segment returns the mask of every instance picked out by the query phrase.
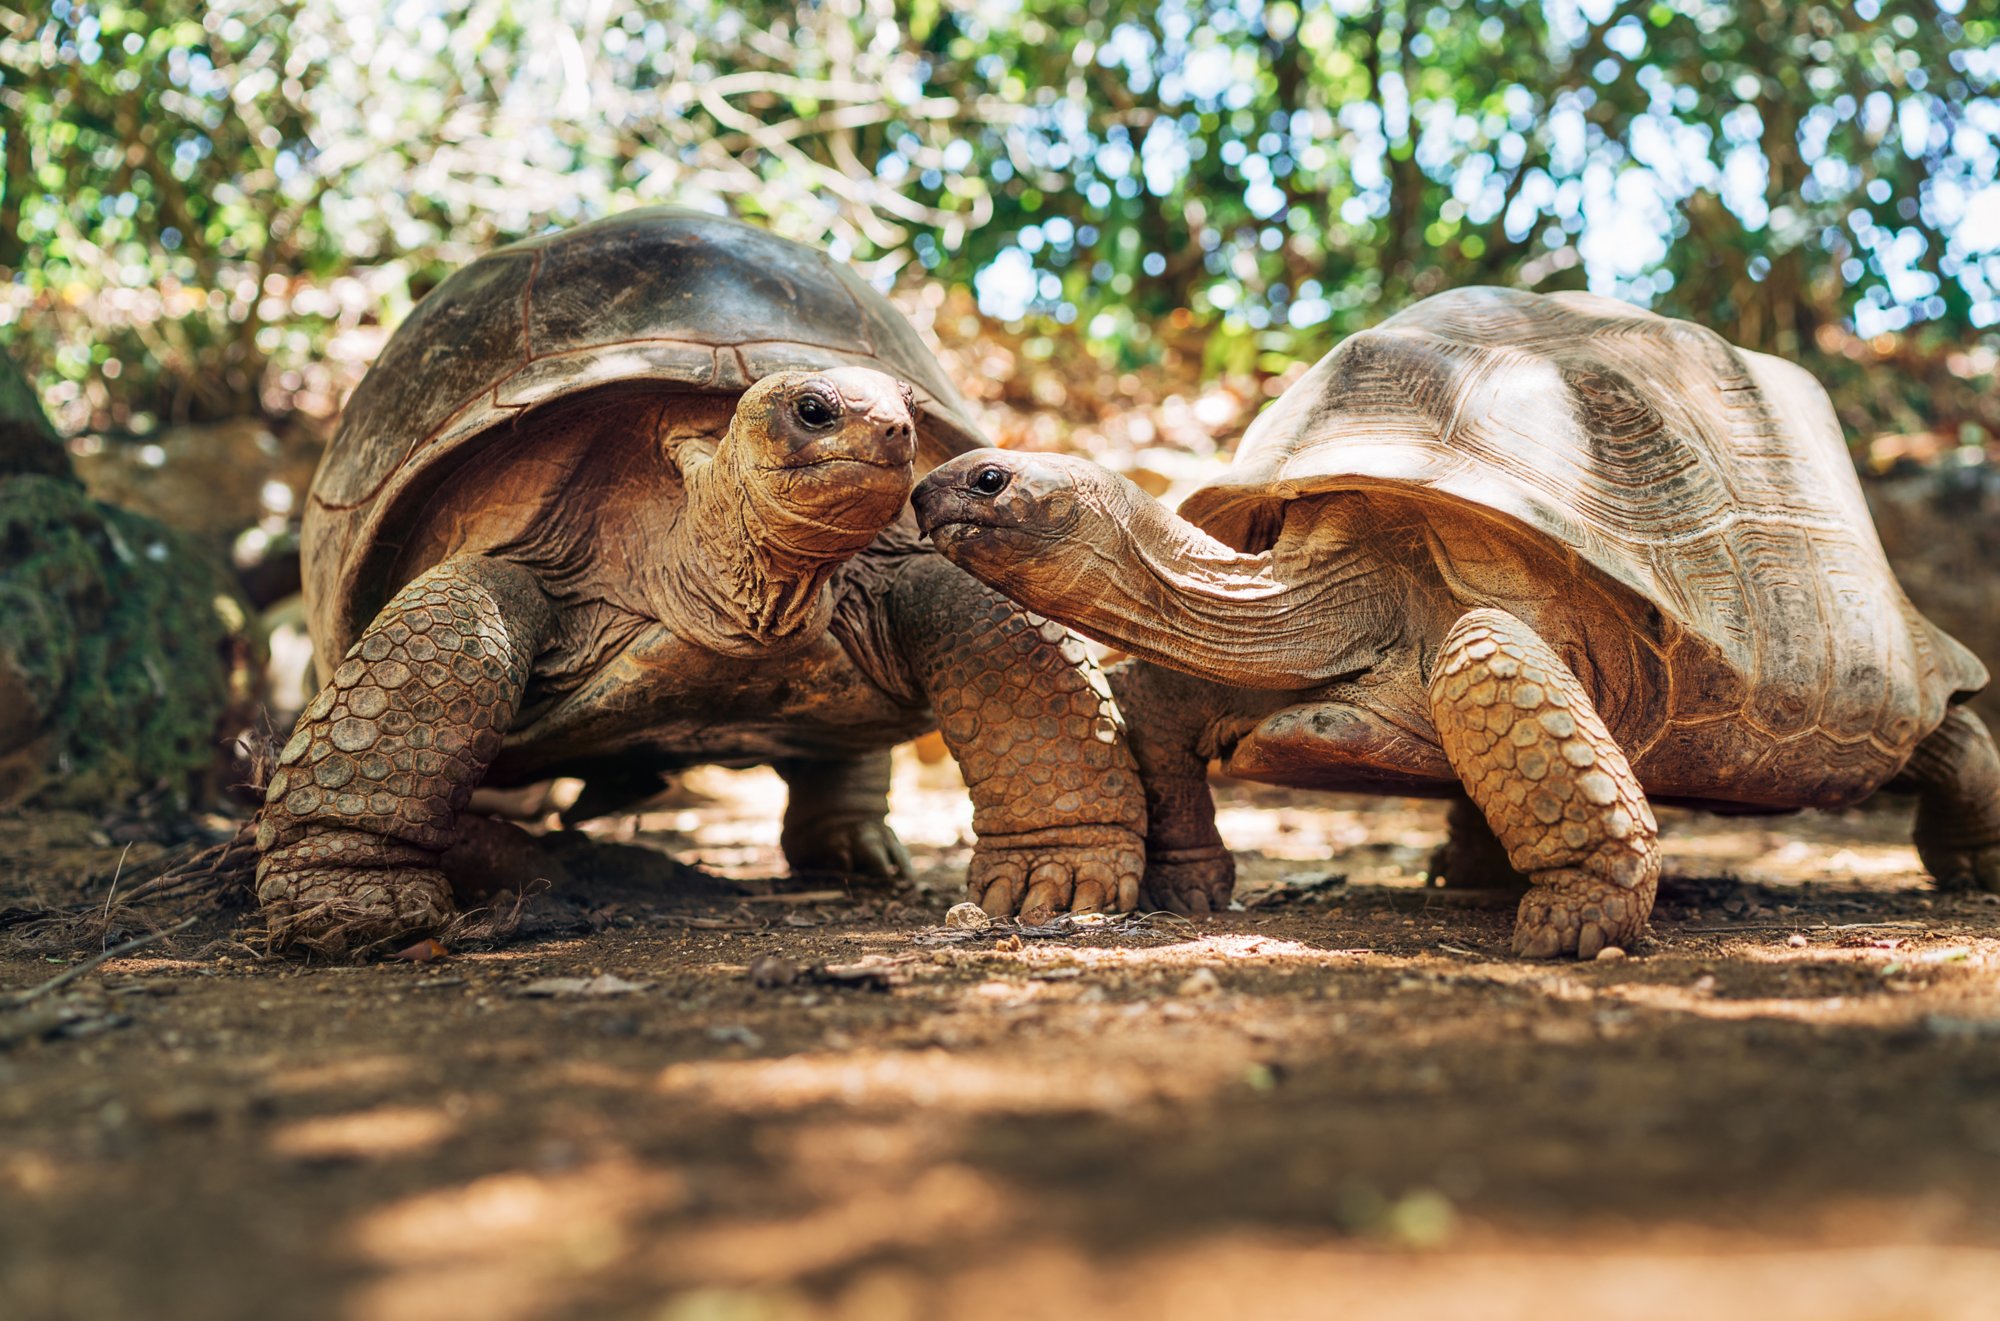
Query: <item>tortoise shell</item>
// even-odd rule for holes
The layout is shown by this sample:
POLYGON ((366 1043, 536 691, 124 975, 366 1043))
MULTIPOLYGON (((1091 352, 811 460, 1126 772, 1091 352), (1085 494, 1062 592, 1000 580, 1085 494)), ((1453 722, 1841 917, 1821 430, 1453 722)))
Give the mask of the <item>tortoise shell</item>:
POLYGON ((821 251, 738 221, 676 207, 636 210, 497 249, 454 273, 416 306, 356 390, 310 488, 302 550, 312 619, 364 624, 396 588, 386 580, 412 514, 469 457, 496 443, 533 443, 535 432, 513 426, 532 409, 591 389, 628 382, 734 395, 773 371, 857 365, 877 369, 911 385, 918 405, 919 473, 953 455, 987 444, 954 387, 906 319, 850 269, 821 251))
POLYGON ((1288 502, 1340 491, 1390 491, 1418 504, 1429 523, 1475 545, 1495 520, 1586 564, 1631 594, 1655 624, 1631 644, 1648 653, 1622 672, 1653 676, 1670 690, 1653 749, 1679 780, 1732 779, 1777 744, 1797 741, 1799 760, 1880 762, 1886 776, 1942 718, 1947 702, 1986 683, 1984 666, 1910 606, 1883 553, 1830 400, 1800 367, 1733 347, 1711 330, 1589 295, 1469 288, 1430 298, 1339 344, 1253 422, 1227 472, 1186 499, 1181 515, 1241 551, 1268 549, 1288 502), (1691 729, 1732 720, 1742 734, 1733 741, 1691 729))

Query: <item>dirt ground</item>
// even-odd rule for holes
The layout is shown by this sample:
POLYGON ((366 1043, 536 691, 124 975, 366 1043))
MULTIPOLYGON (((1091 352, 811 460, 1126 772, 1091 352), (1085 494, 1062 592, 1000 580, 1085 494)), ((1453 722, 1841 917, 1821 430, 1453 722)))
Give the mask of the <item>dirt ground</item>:
MULTIPOLYGON (((1241 911, 1197 924, 1153 918, 1050 933, 941 927, 966 855, 964 798, 914 759, 900 765, 896 817, 920 874, 893 895, 782 880, 774 776, 698 773, 670 807, 603 833, 695 865, 668 883, 587 881, 532 907, 522 936, 429 960, 337 968, 258 960, 233 915, 216 916, 0 1014, 0 1312, 12 1321, 270 1318, 725 1321, 1213 1317, 1990 1319, 2000 1311, 2000 898, 1929 893, 1907 843, 1907 805, 1758 821, 1667 814, 1668 875, 1652 938, 1621 960, 1556 966, 1509 958, 1510 901, 1426 888, 1421 871, 1443 824, 1437 805, 1224 788, 1223 831, 1242 858, 1241 911)), ((46 816, 0 822, 0 1001, 163 919, 113 907, 113 930, 47 918, 51 905, 105 901, 121 856, 135 875, 162 850, 141 827, 46 816)))

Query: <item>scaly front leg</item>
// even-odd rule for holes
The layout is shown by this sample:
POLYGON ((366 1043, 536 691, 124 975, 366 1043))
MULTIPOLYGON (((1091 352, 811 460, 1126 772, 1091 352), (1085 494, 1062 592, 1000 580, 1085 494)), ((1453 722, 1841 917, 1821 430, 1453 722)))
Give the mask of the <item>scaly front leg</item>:
POLYGON ((438 929, 452 914, 451 888, 439 868, 439 856, 456 840, 456 818, 498 752, 554 613, 529 571, 505 562, 468 558, 439 564, 412 581, 382 610, 302 716, 272 778, 257 829, 259 898, 277 947, 298 946, 334 956, 438 929))
POLYGON ((902 655, 939 718, 942 735, 959 764, 972 796, 977 843, 968 876, 970 896, 990 913, 1041 921, 1060 911, 1132 910, 1138 905, 1144 858, 1145 803, 1139 779, 1111 693, 1078 639, 1056 624, 1036 619, 938 556, 911 555, 899 569, 886 603, 902 655))
POLYGON ((1589 959, 1607 945, 1626 945, 1643 931, 1653 905, 1660 867, 1656 824, 1643 789, 1579 681, 1550 646, 1524 622, 1503 611, 1483 607, 1463 615, 1446 637, 1429 685, 1433 717, 1445 755, 1531 888, 1520 904, 1513 944, 1516 954, 1544 958, 1566 953, 1589 959))

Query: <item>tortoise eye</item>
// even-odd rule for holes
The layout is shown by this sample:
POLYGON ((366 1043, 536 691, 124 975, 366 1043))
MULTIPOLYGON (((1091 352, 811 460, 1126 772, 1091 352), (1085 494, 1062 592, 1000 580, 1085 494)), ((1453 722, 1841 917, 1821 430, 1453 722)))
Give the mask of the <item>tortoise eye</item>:
POLYGON ((972 490, 980 494, 990 496, 998 494, 1008 485, 1009 476, 1005 470, 995 467, 981 469, 974 477, 971 483, 972 490))
POLYGON ((807 394, 798 399, 793 406, 794 413, 800 422, 809 428, 820 429, 831 426, 837 419, 838 415, 834 407, 818 394, 807 394))

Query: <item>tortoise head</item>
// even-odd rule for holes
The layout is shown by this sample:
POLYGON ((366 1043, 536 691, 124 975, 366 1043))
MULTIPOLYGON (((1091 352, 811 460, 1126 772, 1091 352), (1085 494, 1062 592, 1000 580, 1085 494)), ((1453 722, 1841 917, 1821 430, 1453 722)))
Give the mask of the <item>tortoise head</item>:
POLYGON ((1217 682, 1290 690, 1325 681, 1349 657, 1326 640, 1330 627, 1322 589, 1340 587, 1341 573, 1318 573, 1311 561, 1286 565, 1288 580, 1272 552, 1246 553, 1223 543, 1175 515, 1129 480, 1085 458, 988 450, 966 453, 932 470, 911 494, 919 525, 946 558, 1022 606, 1147 659, 1217 682))
POLYGON ((780 638, 809 635, 826 625, 832 602, 824 589, 832 574, 894 523, 907 501, 913 479, 916 445, 913 391, 896 379, 875 370, 846 366, 823 370, 789 370, 766 375, 738 397, 728 429, 719 441, 696 439, 677 442, 669 454, 685 485, 685 511, 673 526, 674 543, 660 547, 660 616, 721 650, 751 655, 780 638))
POLYGON ((894 519, 908 497, 914 473, 915 448, 914 397, 910 387, 881 372, 856 366, 828 370, 779 372, 757 381, 739 400, 731 426, 716 453, 743 486, 743 496, 769 516, 766 521, 784 529, 787 541, 813 541, 809 528, 823 528, 830 544, 820 548, 798 543, 793 549, 852 549, 857 538, 864 545, 894 519))
POLYGON ((984 449, 960 456, 934 469, 911 495, 920 528, 949 559, 994 585, 1025 586, 1040 565, 1079 554, 1075 539, 1093 536, 1131 507, 1131 496, 1143 493, 1118 489, 1130 483, 1092 462, 1071 456, 984 449))

